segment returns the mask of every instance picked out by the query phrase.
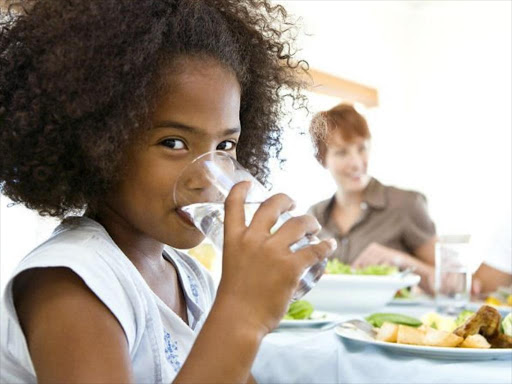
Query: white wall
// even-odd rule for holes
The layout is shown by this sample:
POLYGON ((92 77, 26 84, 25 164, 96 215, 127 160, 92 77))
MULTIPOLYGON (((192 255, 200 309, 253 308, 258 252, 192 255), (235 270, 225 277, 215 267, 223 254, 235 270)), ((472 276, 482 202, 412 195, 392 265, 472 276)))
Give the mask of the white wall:
MULTIPOLYGON (((302 17, 305 30, 313 36, 303 36, 303 55, 313 67, 376 87, 380 94, 380 107, 366 111, 373 137, 370 172, 383 182, 424 192, 428 196, 431 212, 441 232, 476 232, 493 221, 488 212, 496 213, 503 204, 511 204, 511 3, 504 1, 401 2, 381 1, 281 1, 293 14, 302 17)), ((293 134, 286 152, 290 157, 285 175, 277 174, 279 189, 288 192, 306 207, 334 191, 334 186, 326 180, 329 176, 318 167, 312 159, 307 160, 303 147, 307 139, 293 134)), ((314 99, 314 109, 330 108, 336 101, 314 99)), ((301 115, 297 123, 306 126, 308 121, 301 115)))
POLYGON ((20 259, 44 240, 49 237, 53 229, 58 223, 56 219, 48 218, 43 218, 20 205, 13 206, 9 199, 2 195, 0 198, 0 292, 2 291, 6 282, 12 271, 20 259))
MULTIPOLYGON (((492 225, 493 217, 503 204, 511 203, 511 1, 281 1, 292 13, 303 17, 304 31, 312 36, 301 36, 302 55, 313 67, 375 87, 380 91, 380 104, 378 108, 365 111, 373 134, 371 173, 385 183, 423 191, 428 196, 432 214, 442 232, 478 232, 480 227, 492 225)), ((286 134, 284 154, 289 160, 282 172, 276 165, 273 181, 276 190, 287 192, 297 200, 299 210, 305 210, 311 204, 332 194, 335 188, 328 175, 313 159, 308 137, 291 130, 286 134)), ((0 201, 0 288, 19 259, 50 233, 56 222, 42 219, 21 207, 6 208, 8 201, 3 196, 0 201)), ((315 110, 330 108, 339 101, 328 97, 312 96, 311 107, 315 110)), ((306 128, 309 117, 298 113, 293 124, 306 128)))
POLYGON ((431 198, 431 206, 441 225, 447 228, 465 227, 477 233, 494 220, 486 213, 498 211, 502 205, 510 206, 512 165, 511 150, 511 106, 512 39, 511 22, 511 2, 489 2, 465 1, 461 2, 440 2, 437 6, 424 8, 418 20, 413 59, 411 63, 417 73, 410 73, 408 78, 411 85, 409 96, 413 102, 408 119, 415 126, 413 130, 402 129, 401 135, 414 145, 405 148, 405 156, 412 159, 412 166, 404 169, 404 176, 415 186, 421 187, 431 198))

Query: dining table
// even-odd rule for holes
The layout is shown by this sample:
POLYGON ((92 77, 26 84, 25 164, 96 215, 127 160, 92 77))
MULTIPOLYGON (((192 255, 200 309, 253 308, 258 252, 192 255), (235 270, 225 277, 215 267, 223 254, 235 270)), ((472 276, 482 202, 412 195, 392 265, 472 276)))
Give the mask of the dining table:
MULTIPOLYGON (((454 383, 469 384, 512 383, 512 352, 496 359, 484 360, 477 358, 466 360, 454 358, 435 358, 409 353, 402 353, 369 343, 364 343, 342 338, 336 332, 333 324, 319 327, 297 328, 278 328, 264 338, 252 369, 253 376, 259 384, 270 383, 306 383, 310 384, 345 383, 405 383, 410 384, 419 383, 454 383)), ((373 312, 399 313, 419 317, 424 314, 437 311, 433 301, 425 300, 420 303, 403 305, 395 301, 373 312)), ((356 318, 365 318, 363 313, 338 314, 340 321, 356 318)))

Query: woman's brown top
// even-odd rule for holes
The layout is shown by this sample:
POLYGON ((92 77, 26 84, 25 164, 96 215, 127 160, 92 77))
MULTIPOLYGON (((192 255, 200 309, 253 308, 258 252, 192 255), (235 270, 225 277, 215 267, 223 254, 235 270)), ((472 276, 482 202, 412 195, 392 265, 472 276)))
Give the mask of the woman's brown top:
POLYGON ((319 235, 319 239, 335 238, 339 246, 332 257, 336 258, 345 263, 352 263, 367 246, 373 242, 413 255, 415 250, 436 235, 435 226, 428 213, 426 200, 425 196, 420 193, 383 185, 373 177, 365 189, 361 206, 362 212, 360 217, 347 233, 343 235, 331 215, 335 202, 335 196, 312 206, 308 212, 316 217, 322 227, 319 235))

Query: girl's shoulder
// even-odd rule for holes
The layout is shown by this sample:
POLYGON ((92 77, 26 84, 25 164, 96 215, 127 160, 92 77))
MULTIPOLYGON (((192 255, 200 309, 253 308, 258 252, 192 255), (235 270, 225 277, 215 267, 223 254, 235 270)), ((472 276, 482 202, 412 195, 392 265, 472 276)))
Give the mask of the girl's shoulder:
POLYGON ((87 286, 106 306, 119 321, 127 337, 129 344, 133 345, 139 333, 136 326, 144 323, 145 314, 147 310, 147 296, 142 284, 138 280, 142 278, 133 265, 124 255, 100 224, 91 219, 83 217, 66 218, 55 230, 51 237, 24 257, 18 265, 7 282, 2 299, 2 305, 10 319, 16 323, 17 319, 13 296, 13 287, 15 279, 24 272, 28 271, 32 274, 37 273, 37 269, 48 268, 67 268, 79 277, 87 286))
POLYGON ((136 272, 136 269, 117 246, 103 226, 97 222, 87 217, 71 217, 65 219, 54 231, 50 238, 37 247, 21 260, 14 272, 13 277, 25 270, 34 268, 57 267, 66 267, 71 269, 85 281, 103 279, 109 274, 114 274, 118 276, 126 275, 128 276, 136 272))

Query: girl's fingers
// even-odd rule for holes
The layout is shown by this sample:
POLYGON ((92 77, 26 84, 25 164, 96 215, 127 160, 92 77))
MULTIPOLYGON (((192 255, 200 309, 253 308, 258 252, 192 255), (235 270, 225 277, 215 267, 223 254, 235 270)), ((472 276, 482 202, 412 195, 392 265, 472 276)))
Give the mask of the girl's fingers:
POLYGON ((293 256, 299 258, 301 261, 301 265, 304 269, 309 267, 325 259, 331 255, 335 251, 337 247, 335 239, 327 239, 329 240, 324 240, 317 244, 311 245, 301 249, 296 252, 293 256))
POLYGON ((225 201, 225 233, 227 234, 245 227, 245 212, 244 205, 247 194, 252 184, 246 180, 235 185, 231 190, 225 201))
POLYGON ((274 236, 279 238, 279 241, 288 246, 290 246, 298 241, 305 236, 309 234, 316 234, 321 228, 318 222, 313 216, 309 215, 304 215, 302 216, 293 217, 284 223, 276 232, 274 236))
POLYGON ((262 231, 270 235, 270 231, 277 221, 279 217, 282 214, 291 210, 295 207, 295 202, 288 196, 284 194, 276 194, 262 203, 251 221, 250 228, 258 231, 262 231))

